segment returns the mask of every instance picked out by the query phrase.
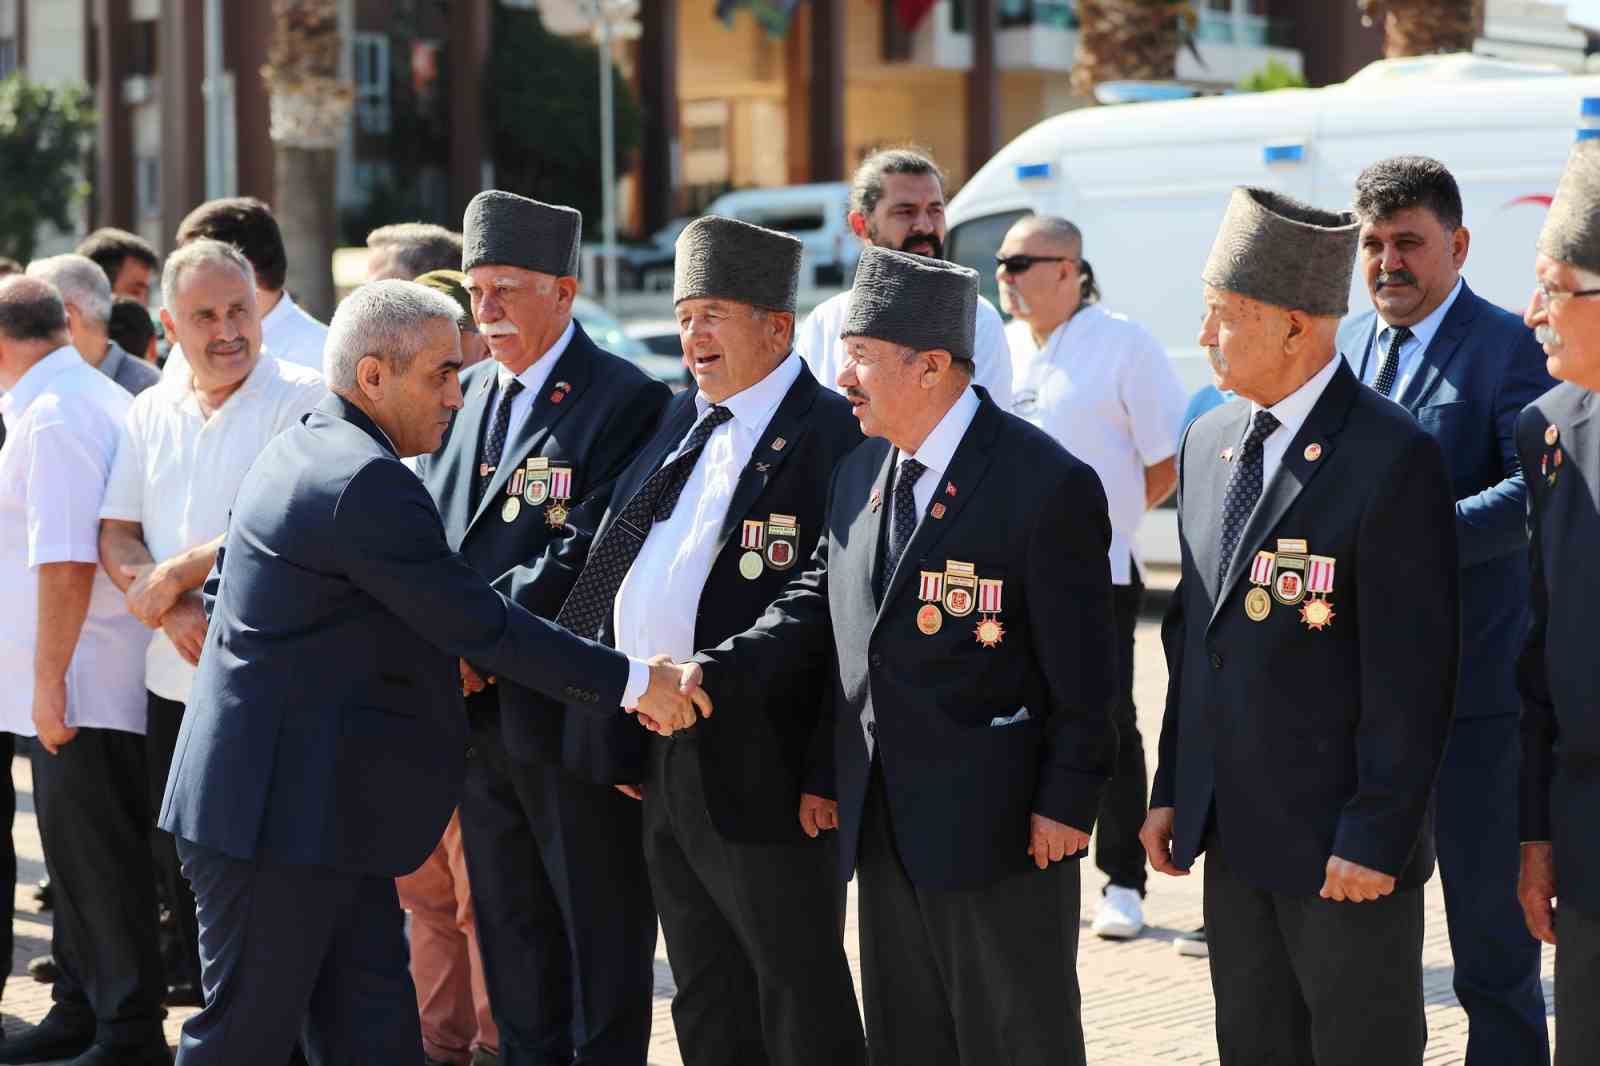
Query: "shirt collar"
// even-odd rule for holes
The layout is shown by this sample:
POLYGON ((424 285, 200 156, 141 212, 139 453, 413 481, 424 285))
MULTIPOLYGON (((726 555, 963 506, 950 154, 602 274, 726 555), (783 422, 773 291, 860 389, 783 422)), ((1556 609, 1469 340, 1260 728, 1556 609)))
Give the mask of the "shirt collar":
MULTIPOLYGON (((771 420, 773 414, 799 375, 801 364, 799 357, 792 351, 761 380, 717 404, 730 411, 735 421, 746 429, 759 434, 771 420)), ((698 420, 714 405, 703 394, 697 393, 695 399, 698 420)))
MULTIPOLYGON (((260 351, 255 365, 236 391, 225 400, 221 409, 230 408, 264 390, 269 382, 277 376, 276 359, 264 345, 260 351)), ((187 360, 172 382, 180 391, 183 403, 197 414, 201 413, 193 385, 193 371, 187 360)))
POLYGON ((47 387, 58 374, 76 364, 87 364, 75 348, 69 345, 54 350, 27 370, 13 388, 0 397, 0 410, 8 416, 19 416, 47 387))
MULTIPOLYGON (((1464 279, 1459 278, 1448 296, 1424 319, 1409 327, 1413 337, 1422 349, 1426 349, 1442 324, 1444 318, 1458 297, 1464 285, 1464 279)), ((1387 339, 1395 327, 1385 325, 1377 338, 1380 349, 1386 349, 1388 343, 1387 339)))
POLYGON ((1326 365, 1295 391, 1267 409, 1252 401, 1252 417, 1265 408, 1278 420, 1280 429, 1286 431, 1290 440, 1297 434, 1339 367, 1341 361, 1335 352, 1335 358, 1331 358, 1326 365))
POLYGON ((925 439, 922 444, 912 456, 928 470, 940 477, 947 470, 957 449, 978 411, 980 403, 975 390, 969 385, 925 439))
POLYGON ((284 290, 281 294, 280 298, 269 313, 262 317, 260 325, 263 332, 278 329, 294 317, 299 308, 288 291, 284 290))
POLYGON ((497 365, 497 386, 503 391, 514 377, 522 384, 524 389, 531 394, 536 394, 549 378, 555 365, 571 343, 576 331, 576 321, 572 320, 554 344, 520 374, 514 374, 502 364, 497 365))

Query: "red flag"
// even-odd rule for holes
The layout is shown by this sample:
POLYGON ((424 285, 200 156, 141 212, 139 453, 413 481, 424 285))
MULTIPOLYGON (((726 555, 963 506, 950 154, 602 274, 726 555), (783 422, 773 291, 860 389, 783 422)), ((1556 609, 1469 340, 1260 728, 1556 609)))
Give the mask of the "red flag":
POLYGON ((895 0, 895 8, 897 19, 902 29, 908 33, 914 30, 921 21, 937 4, 937 0, 895 0))

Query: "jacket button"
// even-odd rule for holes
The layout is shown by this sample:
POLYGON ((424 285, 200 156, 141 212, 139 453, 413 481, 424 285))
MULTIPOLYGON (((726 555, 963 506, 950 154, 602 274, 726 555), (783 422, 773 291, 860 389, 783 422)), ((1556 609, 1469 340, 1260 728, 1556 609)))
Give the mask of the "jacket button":
POLYGON ((465 754, 466 758, 470 760, 476 757, 476 749, 472 746, 467 746, 465 754))
POLYGON ((1209 661, 1213 670, 1220 670, 1223 665, 1223 660, 1220 653, 1213 652, 1210 656, 1209 661))
POLYGON ((882 666, 882 654, 874 652, 869 655, 869 664, 874 668, 882 666))
POLYGON ((875 738, 877 734, 877 724, 875 720, 867 722, 867 731, 869 735, 875 738))

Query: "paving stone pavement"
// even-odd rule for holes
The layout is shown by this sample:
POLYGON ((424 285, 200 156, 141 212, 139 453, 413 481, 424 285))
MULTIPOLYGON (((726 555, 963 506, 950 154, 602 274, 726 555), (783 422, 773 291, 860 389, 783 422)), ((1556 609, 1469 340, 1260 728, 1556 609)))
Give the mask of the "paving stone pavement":
MULTIPOLYGON (((1079 970, 1089 1062, 1095 1066, 1151 1066, 1155 1064, 1212 1064, 1218 1062, 1212 1026, 1212 1001, 1206 962, 1177 956, 1170 942, 1179 933, 1197 926, 1201 916, 1200 872, 1183 879, 1154 878, 1145 910, 1149 927, 1142 937, 1130 943, 1099 942, 1087 930, 1101 882, 1098 872, 1086 863, 1079 970)), ((15 947, 10 978, 0 1002, 6 1033, 15 1034, 41 1019, 50 1006, 50 987, 33 982, 26 974, 27 960, 48 950, 50 915, 39 913, 31 891, 44 869, 31 802, 31 780, 26 759, 20 757, 12 767, 18 793, 18 811, 14 833, 19 859, 19 883, 16 894, 15 947)), ((1427 1064, 1461 1063, 1466 1043, 1466 1019, 1451 990, 1452 967, 1438 878, 1428 884, 1424 969, 1429 1034, 1427 1064)), ((1165 691, 1165 668, 1155 616, 1142 621, 1137 635, 1136 695, 1147 752, 1153 753, 1165 691)), ((663 945, 658 941, 651 1066, 680 1066, 670 1014, 672 983, 663 945)), ((851 965, 859 983, 859 955, 853 891, 845 937, 851 965)), ((193 1010, 172 1010, 167 1021, 167 1034, 174 1047, 182 1022, 193 1010)), ((1552 997, 1553 951, 1544 951, 1546 999, 1552 997)))

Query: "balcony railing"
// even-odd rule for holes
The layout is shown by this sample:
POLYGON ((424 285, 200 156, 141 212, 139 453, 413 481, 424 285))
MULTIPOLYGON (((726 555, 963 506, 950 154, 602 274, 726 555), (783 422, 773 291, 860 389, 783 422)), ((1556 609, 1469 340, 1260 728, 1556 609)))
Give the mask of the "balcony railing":
MULTIPOLYGON (((1039 26, 1074 31, 1079 24, 1074 0, 997 0, 996 6, 998 27, 1005 28, 1039 26)), ((953 0, 950 4, 950 26, 953 31, 963 33, 968 30, 969 17, 967 0, 953 0)))

